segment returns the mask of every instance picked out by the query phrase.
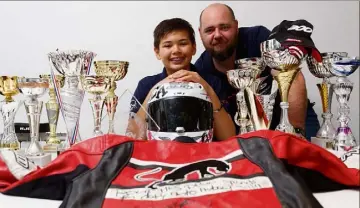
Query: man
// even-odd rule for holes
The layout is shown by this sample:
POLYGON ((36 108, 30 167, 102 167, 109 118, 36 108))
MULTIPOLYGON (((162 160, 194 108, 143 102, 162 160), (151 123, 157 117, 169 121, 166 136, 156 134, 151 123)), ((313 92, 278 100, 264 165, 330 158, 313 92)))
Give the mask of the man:
MULTIPOLYGON (((230 114, 234 116, 236 109, 236 96, 237 90, 231 87, 227 80, 226 74, 227 70, 234 69, 235 60, 243 58, 254 57, 260 57, 260 43, 268 39, 270 32, 267 28, 262 26, 248 27, 242 27, 238 28, 238 22, 235 18, 233 10, 229 6, 222 4, 216 3, 210 5, 201 12, 200 19, 200 24, 199 31, 205 50, 196 62, 195 65, 201 73, 209 73, 217 76, 222 80, 224 87, 222 88, 224 93, 221 99, 223 104, 230 114)), ((289 91, 289 95, 288 99, 290 106, 288 111, 290 122, 294 127, 297 133, 307 137, 307 139, 316 135, 319 125, 316 114, 312 108, 312 105, 307 98, 307 95, 304 76, 300 71, 294 81, 289 91)), ((261 75, 265 79, 262 85, 263 89, 260 89, 260 92, 265 92, 270 90, 273 77, 271 76, 274 72, 270 69, 266 68, 261 75)), ((274 108, 273 120, 269 129, 275 129, 280 119, 280 109, 279 105, 280 99, 278 95, 274 108)))

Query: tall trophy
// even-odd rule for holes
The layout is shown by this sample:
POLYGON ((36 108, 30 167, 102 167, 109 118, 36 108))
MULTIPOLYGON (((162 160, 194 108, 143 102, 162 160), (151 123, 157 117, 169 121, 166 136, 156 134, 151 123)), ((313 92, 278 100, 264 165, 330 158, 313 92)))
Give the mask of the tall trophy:
POLYGON ((315 77, 322 79, 322 83, 318 83, 317 86, 320 93, 322 104, 322 116, 323 120, 322 124, 315 137, 311 137, 311 142, 316 144, 324 148, 333 149, 333 144, 336 132, 331 120, 333 116, 331 112, 331 107, 333 91, 334 84, 331 83, 330 78, 334 76, 331 72, 332 64, 331 55, 333 53, 322 53, 322 62, 318 62, 314 57, 308 56, 306 59, 307 64, 310 71, 315 77))
MULTIPOLYGON (((57 136, 56 129, 57 131, 57 126, 59 114, 59 110, 60 108, 56 99, 55 85, 52 82, 51 75, 49 74, 42 74, 44 75, 40 75, 40 78, 46 79, 49 84, 49 97, 50 97, 49 101, 45 104, 48 120, 49 121, 50 133, 48 138, 46 142, 47 144, 42 148, 47 151, 57 151, 58 149, 58 145, 60 145, 61 141, 57 136)), ((62 75, 56 75, 54 78, 55 84, 61 88, 62 88, 64 84, 64 76, 62 75)))
POLYGON ((333 86, 334 92, 336 96, 339 106, 338 112, 339 114, 338 120, 340 125, 337 130, 336 136, 335 138, 334 149, 338 151, 347 151, 353 148, 357 145, 356 141, 348 124, 350 121, 349 115, 350 113, 350 108, 348 104, 353 87, 353 83, 346 77, 349 76, 358 69, 360 65, 360 61, 359 57, 348 57, 348 54, 345 52, 337 52, 333 53, 329 53, 327 58, 330 60, 331 66, 331 72, 337 77, 336 81, 333 86))
POLYGON ((83 100, 84 95, 84 91, 81 87, 80 80, 79 76, 89 74, 90 69, 92 61, 96 54, 92 52, 88 51, 79 50, 61 51, 57 50, 57 51, 48 53, 48 57, 51 64, 51 75, 53 82, 56 95, 59 106, 64 119, 67 131, 67 141, 62 148, 66 149, 70 146, 81 140, 78 131, 80 114, 80 110, 83 100), (57 72, 65 77, 64 86, 61 88, 55 84, 55 73, 57 72))
POLYGON ((264 66, 261 58, 245 58, 243 59, 238 59, 235 63, 237 69, 229 70, 227 72, 227 77, 229 82, 231 86, 239 90, 240 91, 236 94, 238 111, 236 113, 234 118, 235 122, 240 128, 240 134, 246 133, 253 130, 252 128, 256 129, 254 130, 264 129, 264 121, 260 118, 258 116, 255 103, 254 95, 250 88, 253 82, 258 76, 264 68, 264 66), (248 130, 248 126, 252 127, 248 130), (249 111, 251 112, 249 115, 249 111))
POLYGON ((86 76, 81 76, 81 79, 84 90, 89 93, 94 95, 94 98, 89 98, 89 101, 92 109, 94 122, 94 129, 93 134, 94 136, 98 136, 103 135, 103 131, 102 133, 101 128, 102 113, 104 102, 104 98, 100 96, 109 91, 111 83, 111 77, 104 76, 90 75, 84 75, 86 76))
POLYGON ((109 127, 108 132, 109 134, 113 134, 115 133, 114 128, 114 118, 116 111, 116 110, 118 103, 118 97, 115 93, 116 87, 117 89, 116 81, 118 81, 122 79, 126 76, 128 70, 129 62, 124 61, 112 60, 100 60, 98 61, 94 61, 94 63, 96 75, 103 76, 107 76, 112 77, 111 80, 111 86, 109 91, 105 98, 105 103, 107 110, 107 114, 109 118, 109 127))
POLYGON ((3 120, 4 127, 4 131, 0 140, 0 148, 13 149, 15 150, 20 148, 20 144, 16 135, 14 126, 14 122, 15 116, 19 107, 24 101, 16 101, 11 97, 19 94, 17 78, 19 77, 13 76, 0 76, 0 94, 6 97, 4 100, 0 102, 0 112, 2 116, 3 120))
POLYGON ((292 83, 300 69, 300 65, 305 56, 303 54, 296 46, 293 46, 285 49, 281 49, 281 44, 275 39, 271 39, 261 43, 260 49, 266 65, 275 70, 279 73, 273 77, 277 81, 280 92, 281 99, 280 106, 282 110, 281 113, 280 123, 275 129, 281 131, 288 133, 295 133, 294 127, 290 124, 288 114, 289 103, 288 102, 288 93, 292 83))
POLYGON ((18 78, 18 87, 20 91, 23 95, 27 97, 27 99, 24 103, 25 108, 30 128, 30 134, 31 142, 25 152, 26 155, 34 160, 34 162, 38 163, 42 166, 46 164, 51 161, 51 157, 49 154, 45 155, 43 150, 39 142, 39 132, 40 118, 42 110, 43 103, 44 102, 37 100, 47 92, 49 85, 46 79, 38 78, 18 78))

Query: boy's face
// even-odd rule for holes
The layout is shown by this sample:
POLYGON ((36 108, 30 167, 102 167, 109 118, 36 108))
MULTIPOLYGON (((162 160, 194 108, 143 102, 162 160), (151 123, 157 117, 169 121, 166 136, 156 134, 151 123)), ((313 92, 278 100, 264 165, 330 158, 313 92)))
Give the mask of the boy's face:
POLYGON ((193 56, 196 52, 196 45, 192 43, 187 32, 188 31, 179 30, 169 33, 162 38, 161 39, 159 44, 159 48, 154 48, 155 53, 158 59, 162 61, 166 69, 172 73, 182 69, 189 70, 190 64, 193 56))

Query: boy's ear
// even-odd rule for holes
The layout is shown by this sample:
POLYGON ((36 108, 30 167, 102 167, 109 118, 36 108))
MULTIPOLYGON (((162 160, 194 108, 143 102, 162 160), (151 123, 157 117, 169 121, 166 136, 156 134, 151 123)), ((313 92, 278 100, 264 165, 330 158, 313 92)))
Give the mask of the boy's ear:
POLYGON ((159 54, 159 49, 155 47, 154 48, 154 52, 158 60, 161 60, 161 58, 159 54))
POLYGON ((196 45, 197 44, 193 44, 193 51, 192 55, 195 55, 196 53, 196 48, 197 50, 196 45))

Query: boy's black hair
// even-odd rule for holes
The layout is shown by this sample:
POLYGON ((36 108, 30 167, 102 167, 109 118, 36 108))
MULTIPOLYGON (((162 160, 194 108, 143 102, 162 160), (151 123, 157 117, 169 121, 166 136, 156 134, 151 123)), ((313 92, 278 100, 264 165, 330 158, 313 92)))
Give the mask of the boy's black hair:
POLYGON ((194 29, 193 29, 191 24, 185 20, 180 18, 173 18, 171 19, 167 19, 160 22, 156 27, 153 33, 154 39, 154 46, 155 48, 159 48, 159 46, 161 39, 171 32, 181 30, 187 31, 190 40, 192 44, 195 44, 195 38, 194 29))

